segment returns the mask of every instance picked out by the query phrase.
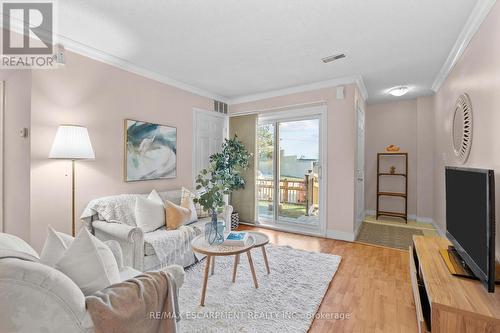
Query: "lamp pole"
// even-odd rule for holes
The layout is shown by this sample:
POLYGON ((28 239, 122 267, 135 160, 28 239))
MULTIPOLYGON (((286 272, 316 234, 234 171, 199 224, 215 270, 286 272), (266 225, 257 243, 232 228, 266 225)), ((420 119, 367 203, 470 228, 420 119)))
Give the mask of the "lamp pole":
POLYGON ((73 159, 71 160, 72 168, 72 236, 74 237, 76 233, 76 214, 75 195, 75 159, 73 159))
POLYGON ((51 150, 49 154, 49 158, 71 160, 71 205, 72 235, 75 236, 76 232, 76 213, 75 190, 75 164, 76 160, 82 160, 95 159, 95 155, 92 147, 87 128, 79 125, 60 125, 57 130, 52 146, 51 150))

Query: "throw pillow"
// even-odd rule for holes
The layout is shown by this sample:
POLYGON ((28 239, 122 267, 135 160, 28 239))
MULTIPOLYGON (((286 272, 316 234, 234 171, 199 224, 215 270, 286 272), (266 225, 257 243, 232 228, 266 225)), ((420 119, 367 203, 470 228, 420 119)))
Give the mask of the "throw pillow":
POLYGON ((148 200, 150 200, 159 204, 163 205, 164 203, 161 197, 158 192, 157 192, 154 188, 149 195, 148 198, 148 200))
POLYGON ((168 230, 173 230, 184 224, 189 223, 191 216, 191 211, 188 209, 175 204, 167 200, 165 205, 166 219, 166 226, 168 230))
MULTIPOLYGON (((203 207, 198 203, 194 203, 197 215, 198 220, 199 219, 203 218, 208 217, 210 216, 210 212, 203 209, 203 207)), ((195 193, 190 192, 190 193, 192 196, 192 198, 198 197, 199 195, 203 193, 204 189, 200 190, 195 193)))
POLYGON ((112 252, 108 246, 88 232, 87 228, 83 228, 63 255, 61 259, 56 263, 55 268, 67 275, 70 278, 80 287, 84 295, 89 295, 112 284, 120 282, 120 278, 118 266, 112 252))
POLYGON ((46 240, 40 256, 40 261, 46 265, 53 267, 61 258, 64 254, 68 247, 73 243, 74 237, 66 234, 55 231, 51 226, 49 226, 46 240))
POLYGON ((153 231, 165 225, 165 211, 162 199, 154 189, 147 198, 141 197, 137 197, 135 207, 136 223, 138 227, 142 229, 145 233, 153 231))
POLYGON ((187 189, 183 187, 182 186, 181 203, 181 207, 187 208, 191 211, 191 215, 190 219, 188 223, 196 222, 198 219, 197 210, 196 212, 196 207, 193 200, 195 196, 187 189))

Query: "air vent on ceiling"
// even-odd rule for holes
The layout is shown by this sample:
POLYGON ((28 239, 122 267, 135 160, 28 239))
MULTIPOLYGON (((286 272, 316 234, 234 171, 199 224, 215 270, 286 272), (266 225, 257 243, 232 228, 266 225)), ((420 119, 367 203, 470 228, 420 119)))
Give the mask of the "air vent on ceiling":
POLYGON ((220 101, 214 100, 214 111, 225 114, 229 113, 228 112, 228 105, 225 103, 220 101))
POLYGON ((336 54, 338 55, 334 55, 323 58, 321 60, 325 63, 333 62, 333 61, 341 59, 346 57, 346 55, 344 54, 336 54))

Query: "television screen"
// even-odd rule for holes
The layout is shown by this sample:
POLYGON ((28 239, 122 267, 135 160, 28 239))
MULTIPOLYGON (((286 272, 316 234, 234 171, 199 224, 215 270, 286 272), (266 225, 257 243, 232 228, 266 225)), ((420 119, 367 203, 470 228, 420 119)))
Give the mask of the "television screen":
POLYGON ((446 167, 446 215, 447 233, 457 251, 475 275, 487 284, 491 284, 491 268, 494 273, 494 225, 493 172, 489 170, 446 167), (493 268, 490 266, 493 261, 493 268))

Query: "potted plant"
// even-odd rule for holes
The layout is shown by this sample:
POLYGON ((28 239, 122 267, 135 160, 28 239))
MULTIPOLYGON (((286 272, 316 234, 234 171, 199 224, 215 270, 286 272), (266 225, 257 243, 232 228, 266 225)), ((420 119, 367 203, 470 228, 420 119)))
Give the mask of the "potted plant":
POLYGON ((242 174, 248 167, 251 155, 243 144, 235 134, 234 138, 226 139, 222 145, 220 152, 211 155, 209 161, 209 166, 201 171, 196 180, 196 189, 201 190, 201 194, 193 200, 202 206, 204 210, 209 211, 211 215, 211 222, 207 223, 205 233, 207 241, 211 244, 224 242, 223 231, 223 226, 218 225, 217 214, 221 212, 225 204, 224 195, 229 195, 234 191, 245 187, 245 180, 242 174))

